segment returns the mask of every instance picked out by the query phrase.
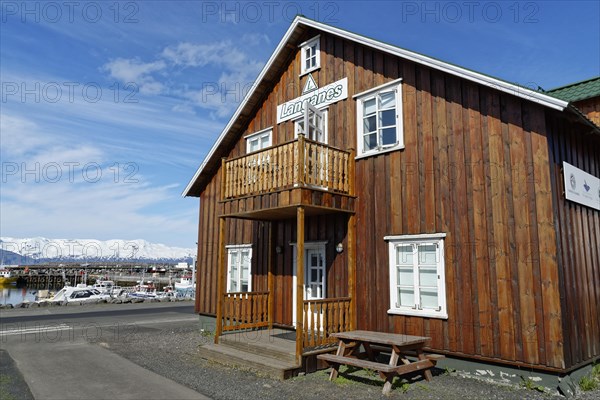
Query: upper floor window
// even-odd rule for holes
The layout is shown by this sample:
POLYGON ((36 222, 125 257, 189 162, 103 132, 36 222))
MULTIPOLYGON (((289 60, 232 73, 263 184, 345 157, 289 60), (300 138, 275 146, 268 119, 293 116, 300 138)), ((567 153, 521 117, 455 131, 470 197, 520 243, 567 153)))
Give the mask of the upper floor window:
POLYGON ((327 119, 328 113, 327 109, 319 110, 306 101, 304 108, 304 113, 302 117, 294 121, 295 131, 295 138, 300 134, 304 134, 307 139, 327 144, 327 119), (308 125, 308 130, 304 128, 308 125))
POLYGON ((358 156, 374 154, 384 151, 388 151, 403 148, 402 109, 402 96, 400 79, 354 96, 357 100, 357 132, 358 156))
POLYGON ((268 147, 272 146, 272 129, 268 127, 268 129, 257 132, 250 135, 246 136, 246 152, 250 153, 264 149, 268 147))
POLYGON ((447 318, 445 290, 444 239, 445 233, 434 234, 395 236, 389 236, 385 238, 389 243, 390 308, 388 312, 392 314, 397 314, 439 318, 447 318))
POLYGON ((300 45, 301 49, 301 74, 305 74, 314 70, 318 69, 320 66, 320 35, 305 42, 300 45))

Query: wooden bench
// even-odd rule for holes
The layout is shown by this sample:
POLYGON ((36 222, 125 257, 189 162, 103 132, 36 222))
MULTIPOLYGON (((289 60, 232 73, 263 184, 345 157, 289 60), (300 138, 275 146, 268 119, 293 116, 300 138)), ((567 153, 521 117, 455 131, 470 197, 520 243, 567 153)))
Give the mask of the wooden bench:
POLYGON ((332 366, 330 380, 337 378, 340 365, 345 365, 368 369, 378 372, 381 378, 385 380, 382 393, 386 395, 391 392, 392 382, 394 377, 418 371, 422 373, 426 380, 430 381, 432 377, 431 370, 444 355, 430 354, 424 354, 423 350, 424 344, 431 338, 398 334, 367 331, 351 331, 337 333, 330 335, 339 339, 337 354, 321 354, 316 357, 332 366), (390 353, 389 363, 377 362, 376 358, 378 354, 383 352, 390 353), (416 360, 407 359, 407 356, 414 356, 416 360), (361 346, 365 351, 360 351, 361 346))

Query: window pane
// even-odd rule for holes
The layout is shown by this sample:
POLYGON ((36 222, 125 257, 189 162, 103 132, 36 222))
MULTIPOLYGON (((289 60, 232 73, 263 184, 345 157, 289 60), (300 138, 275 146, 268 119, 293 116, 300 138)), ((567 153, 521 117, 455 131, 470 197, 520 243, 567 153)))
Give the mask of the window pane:
POLYGON ((418 253, 419 257, 418 258, 419 265, 437 265, 437 246, 434 244, 419 244, 418 247, 418 253))
POLYGON ((373 149, 377 147, 377 140, 376 135, 374 132, 373 134, 369 134, 364 136, 364 144, 363 146, 365 151, 367 151, 373 149))
POLYGON ((238 290, 237 285, 237 281, 233 279, 230 282, 230 291, 233 292, 237 292, 238 290))
POLYGON ((364 123, 363 130, 364 133, 375 132, 377 128, 376 123, 376 118, 375 116, 371 116, 363 119, 364 123))
POLYGON ((413 249, 412 245, 400 245, 396 247, 396 265, 408 265, 412 266, 414 264, 413 255, 413 249))
POLYGON ((395 92, 388 92, 384 93, 380 93, 380 109, 395 107, 395 92))
POLYGON ((263 149, 269 146, 269 136, 264 136, 262 137, 261 138, 261 144, 260 148, 263 149))
POLYGON ((437 287, 437 269, 425 268, 419 268, 419 282, 420 286, 437 287))
POLYGON ((402 306, 414 307, 415 303, 414 300, 414 290, 411 288, 398 288, 398 297, 399 305, 402 306))
POLYGON ((384 146, 389 145, 396 144, 397 140, 396 139, 396 128, 394 127, 392 128, 387 128, 382 130, 382 145, 384 146))
POLYGON ((247 280, 246 282, 242 282, 241 285, 241 290, 239 291, 244 292, 248 292, 248 285, 247 280))
POLYGON ((398 273, 397 280, 399 285, 411 285, 411 287, 414 283, 414 276, 413 269, 414 268, 411 267, 407 268, 399 268, 397 269, 398 273))
POLYGON ((364 116, 368 116, 370 114, 374 114, 376 110, 376 102, 374 98, 373 99, 367 100, 363 102, 363 114, 364 116))
POLYGON ((316 269, 312 269, 311 272, 311 282, 317 282, 318 280, 318 270, 316 269))
POLYGON ((386 110, 381 112, 380 115, 380 126, 383 127, 391 126, 395 126, 396 122, 396 114, 395 109, 390 109, 392 110, 386 110))
POLYGON ((439 305, 438 302, 438 297, 437 290, 421 289, 420 294, 420 300, 421 308, 426 309, 433 309, 437 310, 439 305))

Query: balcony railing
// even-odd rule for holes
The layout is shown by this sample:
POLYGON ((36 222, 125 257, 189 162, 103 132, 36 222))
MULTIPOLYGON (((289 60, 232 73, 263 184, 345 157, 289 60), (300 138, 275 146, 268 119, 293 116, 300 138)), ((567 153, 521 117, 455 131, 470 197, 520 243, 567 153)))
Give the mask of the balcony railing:
POLYGON ((351 194, 351 164, 353 157, 351 152, 342 150, 311 140, 305 139, 303 135, 299 135, 298 139, 257 152, 222 162, 224 174, 222 185, 223 199, 230 199, 261 194, 297 187, 311 187, 343 194, 351 194))
POLYGON ((350 323, 351 319, 350 310, 351 299, 347 297, 341 298, 333 298, 317 300, 305 300, 303 306, 303 348, 306 349, 316 348, 336 343, 336 339, 330 336, 333 333, 349 331, 351 327, 350 323))
POLYGON ((225 293, 223 296, 223 321, 222 330, 225 331, 265 327, 269 325, 268 310, 268 300, 269 292, 236 292, 234 293, 225 293))

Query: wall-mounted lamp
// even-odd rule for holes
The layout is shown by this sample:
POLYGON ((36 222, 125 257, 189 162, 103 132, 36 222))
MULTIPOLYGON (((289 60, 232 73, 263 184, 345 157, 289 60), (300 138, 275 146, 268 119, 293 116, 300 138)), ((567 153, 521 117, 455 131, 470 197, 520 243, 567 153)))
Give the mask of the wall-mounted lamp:
POLYGON ((282 247, 280 246, 276 246, 275 250, 277 254, 281 254, 282 252, 282 247))
POLYGON ((341 242, 336 245, 336 252, 338 253, 342 253, 343 251, 343 245, 341 242))

